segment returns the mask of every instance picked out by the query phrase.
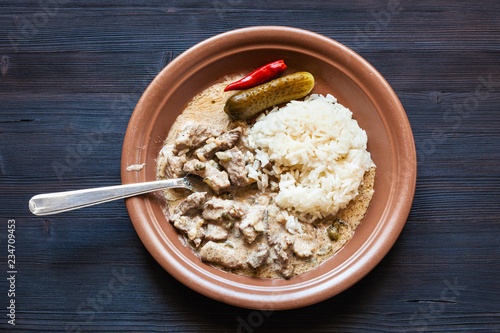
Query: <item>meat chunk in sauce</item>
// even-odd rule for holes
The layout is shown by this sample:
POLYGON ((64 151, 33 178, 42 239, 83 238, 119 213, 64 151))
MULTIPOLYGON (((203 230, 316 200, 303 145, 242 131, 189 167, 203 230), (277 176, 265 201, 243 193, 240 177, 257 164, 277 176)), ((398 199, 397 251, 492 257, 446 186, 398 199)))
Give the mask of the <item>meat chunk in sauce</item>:
POLYGON ((251 253, 248 259, 247 260, 248 265, 255 269, 263 265, 269 255, 269 248, 266 244, 262 243, 257 246, 257 251, 251 253))
POLYGON ((266 223, 267 213, 265 207, 261 206, 253 206, 245 217, 238 226, 245 239, 249 244, 253 243, 259 234, 266 230, 266 223))
POLYGON ((236 147, 229 150, 216 153, 220 163, 226 170, 229 176, 231 183, 236 186, 241 187, 247 186, 250 182, 247 176, 247 171, 245 167, 245 163, 243 153, 236 147))
POLYGON ((231 185, 229 181, 228 174, 224 171, 219 170, 215 161, 211 160, 207 162, 203 162, 196 159, 192 159, 185 163, 183 169, 184 172, 187 172, 204 178, 204 182, 210 186, 216 193, 220 193, 223 190, 227 189, 231 185))
POLYGON ((175 227, 180 230, 186 233, 188 239, 192 241, 197 248, 201 243, 204 236, 203 227, 204 221, 201 217, 197 216, 191 217, 174 214, 172 217, 172 221, 175 227))
POLYGON ((203 205, 206 200, 206 192, 198 192, 190 195, 180 202, 174 211, 175 214, 184 215, 195 212, 202 209, 203 205))
POLYGON ((176 155, 182 152, 186 152, 190 150, 198 148, 202 144, 208 139, 214 137, 220 136, 224 131, 202 124, 197 123, 195 124, 188 124, 177 136, 174 143, 173 152, 176 155))
POLYGON ((240 126, 217 137, 211 138, 207 140, 206 145, 200 148, 195 151, 195 156, 202 161, 206 161, 213 158, 216 152, 223 150, 227 150, 233 147, 239 139, 243 131, 240 126))
POLYGON ((208 241, 204 246, 202 246, 199 253, 203 261, 212 262, 212 263, 221 265, 228 268, 246 268, 245 252, 236 250, 222 243, 216 243, 212 241, 208 241))
POLYGON ((279 273, 285 278, 290 278, 293 274, 293 267, 290 263, 291 250, 291 246, 293 243, 292 239, 287 235, 277 234, 269 238, 269 244, 272 245, 274 250, 276 254, 276 262, 279 268, 279 273))
POLYGON ((226 200, 217 198, 213 198, 205 203, 205 208, 203 212, 203 218, 214 221, 219 222, 227 223, 228 226, 232 226, 231 222, 235 220, 240 219, 245 215, 245 211, 243 209, 240 204, 235 201, 231 200, 226 200))
POLYGON ((211 241, 219 241, 226 240, 228 237, 228 231, 226 228, 216 224, 209 223, 206 227, 205 232, 205 239, 211 241))
POLYGON ((303 258, 308 258, 312 257, 315 249, 315 242, 311 239, 307 239, 300 237, 296 237, 293 244, 293 251, 298 257, 303 258))
POLYGON ((163 161, 164 165, 160 169, 160 173, 167 178, 179 178, 185 175, 185 173, 183 170, 183 165, 186 163, 187 159, 185 155, 178 156, 173 153, 173 146, 167 146, 162 149, 161 153, 164 157, 163 161))

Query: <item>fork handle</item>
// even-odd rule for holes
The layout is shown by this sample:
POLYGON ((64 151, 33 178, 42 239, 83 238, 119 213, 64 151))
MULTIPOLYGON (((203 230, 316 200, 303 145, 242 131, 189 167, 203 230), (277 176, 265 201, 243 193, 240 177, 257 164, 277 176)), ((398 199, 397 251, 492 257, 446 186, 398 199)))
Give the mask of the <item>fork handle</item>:
POLYGON ((146 193, 162 189, 171 188, 191 188, 189 181, 185 178, 172 179, 139 183, 112 186, 88 189, 60 192, 36 195, 29 200, 29 210, 35 215, 46 215, 55 214, 90 206, 102 203, 146 193))

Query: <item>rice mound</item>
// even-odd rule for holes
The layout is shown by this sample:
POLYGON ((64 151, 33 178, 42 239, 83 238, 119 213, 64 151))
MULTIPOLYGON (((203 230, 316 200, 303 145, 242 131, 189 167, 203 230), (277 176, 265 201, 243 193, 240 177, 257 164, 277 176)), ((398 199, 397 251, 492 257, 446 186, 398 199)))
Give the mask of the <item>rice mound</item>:
POLYGON ((279 181, 279 191, 275 198, 276 204, 282 208, 294 212, 299 216, 310 221, 330 215, 334 215, 358 195, 358 189, 363 179, 363 175, 373 164, 370 154, 367 150, 367 136, 365 131, 360 128, 356 120, 352 119, 352 112, 341 104, 331 95, 312 95, 304 101, 292 101, 283 107, 274 109, 266 115, 261 115, 245 135, 244 141, 247 146, 255 151, 255 162, 246 166, 250 178, 255 179, 262 190, 274 184, 269 182, 269 176, 276 176, 279 181), (269 166, 269 162, 273 162, 272 170, 269 166))

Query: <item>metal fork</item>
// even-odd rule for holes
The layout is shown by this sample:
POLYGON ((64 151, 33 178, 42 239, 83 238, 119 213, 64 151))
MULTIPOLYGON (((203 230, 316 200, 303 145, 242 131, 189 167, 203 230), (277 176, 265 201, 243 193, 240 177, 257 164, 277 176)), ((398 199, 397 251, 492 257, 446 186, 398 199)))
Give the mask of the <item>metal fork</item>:
POLYGON ((163 189, 172 188, 185 188, 195 192, 195 189, 186 177, 182 178, 130 184, 104 187, 80 190, 68 191, 37 195, 31 198, 29 202, 29 209, 35 215, 47 215, 60 213, 106 202, 138 195, 163 189))

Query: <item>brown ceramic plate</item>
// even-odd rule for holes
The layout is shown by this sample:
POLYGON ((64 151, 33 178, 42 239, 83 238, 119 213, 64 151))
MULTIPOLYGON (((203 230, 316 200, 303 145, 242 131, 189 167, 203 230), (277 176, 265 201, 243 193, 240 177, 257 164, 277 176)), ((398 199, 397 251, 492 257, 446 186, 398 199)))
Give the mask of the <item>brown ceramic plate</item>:
POLYGON ((403 107, 388 83, 368 62, 346 47, 324 36, 294 28, 266 26, 241 29, 221 34, 200 43, 180 55, 158 74, 139 100, 130 120, 123 145, 121 171, 123 184, 155 180, 155 160, 172 124, 192 97, 229 74, 248 72, 268 62, 283 58, 291 71, 309 71, 315 76, 316 84, 313 93, 331 93, 353 112, 355 118, 368 135, 368 148, 377 167, 374 195, 366 216, 356 231, 354 236, 338 253, 315 269, 287 280, 269 280, 240 276, 216 269, 204 263, 181 242, 178 233, 163 215, 161 205, 153 194, 127 199, 126 205, 134 226, 140 238, 154 258, 174 277, 197 292, 217 300, 241 307, 259 309, 290 309, 309 305, 329 298, 347 289, 362 278, 379 263, 396 241, 407 219, 414 195, 416 180, 416 153, 411 129, 403 107), (144 169, 138 172, 126 172, 127 165, 146 163, 144 169))

